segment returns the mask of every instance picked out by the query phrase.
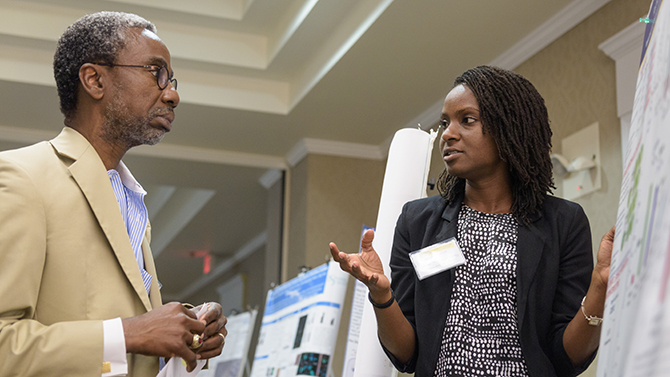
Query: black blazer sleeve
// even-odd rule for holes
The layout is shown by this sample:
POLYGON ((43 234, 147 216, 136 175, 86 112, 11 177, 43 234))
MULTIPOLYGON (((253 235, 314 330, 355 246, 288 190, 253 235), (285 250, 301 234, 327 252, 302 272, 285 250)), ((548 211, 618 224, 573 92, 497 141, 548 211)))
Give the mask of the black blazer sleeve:
POLYGON ((567 326, 574 316, 579 313, 581 300, 585 295, 589 285, 593 268, 593 260, 590 229, 588 220, 582 208, 578 204, 554 197, 546 197, 541 217, 526 227, 519 227, 517 280, 518 296, 518 317, 521 344, 529 371, 531 376, 558 376, 562 377, 575 376, 585 370, 592 360, 580 366, 573 366, 563 346, 563 335, 567 326))

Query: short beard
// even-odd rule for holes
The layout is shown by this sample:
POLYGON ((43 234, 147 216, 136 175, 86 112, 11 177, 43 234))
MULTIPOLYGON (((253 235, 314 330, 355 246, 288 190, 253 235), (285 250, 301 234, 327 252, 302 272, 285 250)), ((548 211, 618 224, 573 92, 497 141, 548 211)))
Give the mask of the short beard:
POLYGON ((127 107, 120 99, 118 92, 104 110, 104 120, 102 138, 107 141, 113 144, 119 144, 127 150, 138 145, 154 145, 160 142, 163 138, 165 134, 164 130, 154 128, 150 124, 151 120, 167 110, 156 108, 152 109, 145 117, 137 118, 130 117, 127 107))

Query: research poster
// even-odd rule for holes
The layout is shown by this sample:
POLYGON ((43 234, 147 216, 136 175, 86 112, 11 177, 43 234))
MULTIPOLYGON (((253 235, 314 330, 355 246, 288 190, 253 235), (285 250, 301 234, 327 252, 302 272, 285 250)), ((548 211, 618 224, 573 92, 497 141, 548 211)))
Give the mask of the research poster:
MULTIPOLYGON (((368 288, 360 280, 355 280, 355 284, 351 306, 349 326, 342 372, 342 377, 354 377, 355 366, 359 340, 361 329, 364 307, 367 303, 368 288)), ((375 229, 364 225, 361 232, 358 253, 362 250, 360 246, 363 236, 368 229, 375 229)))
POLYGON ((668 376, 670 369, 670 295, 667 287, 670 277, 670 26, 670 1, 653 1, 649 15, 643 58, 638 77, 627 155, 625 161, 610 274, 601 339, 597 373, 599 377, 668 376))
POLYGON ((198 377, 243 377, 247 364, 247 358, 258 310, 254 310, 231 316, 227 316, 227 321, 226 328, 228 332, 225 341, 225 345, 222 352, 219 356, 209 359, 209 366, 198 374, 198 377))
POLYGON ((332 356, 335 346, 349 275, 341 270, 338 263, 328 262, 269 291, 267 297, 257 346, 250 377, 270 377, 311 376, 327 377, 332 366, 332 356))
POLYGON ((358 350, 359 337, 361 332, 361 328, 364 304, 365 305, 367 300, 368 288, 361 282, 356 279, 352 302, 352 306, 350 314, 350 320, 343 367, 342 377, 354 377, 356 358, 358 350))

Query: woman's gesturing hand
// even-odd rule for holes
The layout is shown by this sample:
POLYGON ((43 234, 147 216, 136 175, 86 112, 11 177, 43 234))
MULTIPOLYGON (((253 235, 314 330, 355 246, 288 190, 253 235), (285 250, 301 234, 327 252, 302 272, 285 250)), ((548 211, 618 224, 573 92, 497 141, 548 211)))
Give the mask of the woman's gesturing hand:
POLYGON ((377 253, 372 246, 372 242, 374 238, 374 231, 370 228, 363 236, 361 244, 361 253, 349 254, 339 251, 335 243, 331 242, 329 246, 332 255, 335 261, 339 263, 342 270, 349 273, 357 279, 364 283, 370 290, 371 294, 386 292, 390 289, 390 283, 388 279, 384 274, 383 265, 377 253))

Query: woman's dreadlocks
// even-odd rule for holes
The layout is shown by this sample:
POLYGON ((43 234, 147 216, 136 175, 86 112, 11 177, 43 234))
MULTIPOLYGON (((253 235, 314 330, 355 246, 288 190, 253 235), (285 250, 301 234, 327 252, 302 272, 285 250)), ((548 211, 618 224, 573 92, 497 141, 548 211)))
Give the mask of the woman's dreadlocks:
MULTIPOLYGON (((548 115, 544 100, 531 83, 519 74, 492 66, 479 66, 465 72, 455 80, 454 87, 463 84, 472 91, 479 105, 483 132, 490 132, 497 145, 501 159, 508 163, 511 179, 511 187, 513 198, 511 211, 519 223, 527 225, 532 215, 539 212, 546 195, 555 187, 552 175, 552 164, 550 158, 552 132, 549 125, 548 115)), ((443 198, 449 203, 464 191, 465 183, 464 179, 448 175, 446 168, 439 177, 438 189, 443 198)))

